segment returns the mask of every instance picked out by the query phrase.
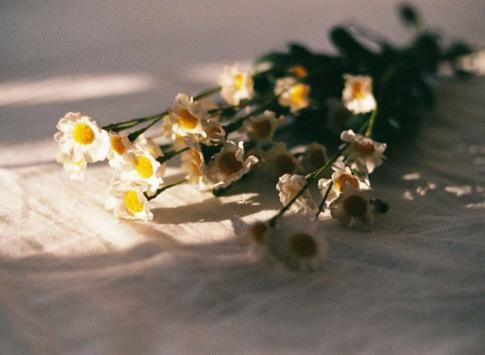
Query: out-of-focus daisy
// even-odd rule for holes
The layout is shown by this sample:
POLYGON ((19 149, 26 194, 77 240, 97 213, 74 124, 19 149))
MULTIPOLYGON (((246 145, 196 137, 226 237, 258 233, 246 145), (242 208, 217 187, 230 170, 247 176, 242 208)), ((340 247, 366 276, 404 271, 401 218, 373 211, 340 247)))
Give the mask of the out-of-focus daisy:
POLYGON ((264 169, 268 175, 273 177, 278 178, 284 174, 294 174, 301 171, 302 169, 300 162, 296 159, 294 155, 289 151, 284 143, 279 142, 274 144, 271 148, 264 153, 264 169))
POLYGON ((186 177, 189 183, 196 184, 201 191, 206 191, 211 188, 211 184, 207 176, 203 155, 198 144, 193 144, 190 149, 186 151, 181 154, 182 170, 187 173, 186 177))
POLYGON ((60 153, 70 155, 70 160, 76 162, 84 160, 88 163, 104 160, 107 156, 109 149, 109 139, 108 134, 105 130, 101 129, 93 119, 80 113, 68 112, 58 123, 56 128, 60 131, 55 134, 54 138, 59 143, 60 153))
POLYGON ((155 159, 148 151, 140 149, 136 149, 123 156, 123 162, 120 167, 121 173, 121 178, 126 181, 136 182, 141 185, 145 184, 147 194, 150 196, 154 195, 163 182, 162 178, 165 168, 165 164, 162 164, 155 159))
POLYGON ((348 160, 352 167, 362 173, 368 174, 372 173, 375 168, 376 167, 382 164, 384 155, 387 145, 384 143, 380 143, 375 141, 360 134, 354 133, 353 130, 342 131, 340 136, 341 140, 350 144, 348 152, 348 160))
POLYGON ((277 118, 274 112, 267 110, 265 112, 259 115, 251 117, 244 122, 244 130, 247 132, 249 139, 259 143, 267 143, 272 141, 274 133, 277 127, 283 119, 281 117, 277 118))
POLYGON ((339 197, 345 185, 348 184, 356 191, 365 190, 370 190, 370 184, 368 178, 359 177, 353 174, 352 170, 347 166, 345 164, 342 160, 339 160, 333 164, 332 168, 334 171, 330 179, 321 178, 318 182, 318 187, 323 197, 327 192, 328 187, 331 182, 333 182, 332 186, 327 196, 326 203, 328 205, 332 202, 339 197))
POLYGON ((213 156, 211 160, 207 165, 207 171, 214 188, 224 188, 228 186, 233 182, 238 180, 249 171, 251 167, 259 161, 256 157, 251 155, 244 159, 244 146, 242 141, 237 144, 235 142, 227 140, 224 144, 221 150, 213 156))
POLYGON ((171 135, 172 141, 178 137, 190 137, 198 140, 207 136, 204 127, 205 122, 208 118, 208 114, 204 106, 192 98, 184 94, 179 93, 175 99, 175 104, 168 117, 165 118, 163 127, 166 133, 171 135))
POLYGON ((311 172, 323 166, 328 160, 327 150, 325 146, 317 143, 313 143, 308 146, 301 160, 302 164, 304 168, 305 172, 311 172))
POLYGON ((113 210, 115 217, 119 219, 148 221, 152 219, 153 215, 150 211, 148 205, 148 201, 144 193, 145 186, 134 182, 126 181, 119 179, 113 179, 110 183, 108 194, 108 198, 105 204, 106 209, 113 210))
POLYGON ((236 65, 225 67, 219 81, 221 88, 221 95, 228 104, 233 105, 239 105, 240 101, 244 99, 250 99, 253 95, 253 81, 251 73, 240 70, 239 65, 235 64, 236 65))
POLYGON ((73 161, 70 156, 71 155, 59 152, 56 156, 56 161, 62 164, 65 172, 66 172, 71 180, 77 181, 81 181, 84 179, 85 171, 87 166, 87 162, 83 159, 77 161, 73 161))
POLYGON ((365 113, 372 111, 376 108, 376 101, 372 92, 372 78, 368 76, 363 76, 359 75, 355 76, 347 74, 343 76, 345 81, 342 98, 346 108, 356 114, 365 113))
POLYGON ((254 258, 260 258, 266 256, 267 246, 268 242, 269 228, 268 224, 260 221, 259 221, 249 226, 247 233, 250 239, 250 252, 254 258))
POLYGON ((370 203, 368 190, 360 190, 354 189, 350 183, 346 183, 339 197, 332 202, 329 207, 330 208, 331 216, 339 221, 344 225, 363 230, 368 230, 372 224, 373 220, 373 216, 370 203))
POLYGON ((279 95, 279 99, 278 101, 280 105, 285 107, 289 107, 291 112, 296 112, 309 106, 310 102, 310 86, 305 84, 299 83, 292 77, 285 77, 287 78, 277 79, 275 86, 274 91, 276 95, 279 95))
MULTIPOLYGON (((301 175, 284 174, 279 179, 276 188, 279 192, 279 198, 284 207, 302 190, 302 189, 306 183, 305 177, 301 175)), ((296 213, 301 213, 307 216, 311 216, 316 213, 317 207, 308 189, 290 206, 289 211, 296 213)))
POLYGON ((327 260, 328 244, 325 236, 318 231, 318 224, 309 222, 307 218, 293 215, 285 216, 279 220, 277 225, 274 229, 270 229, 267 237, 268 241, 268 249, 274 258, 284 263, 291 269, 295 270, 310 271, 315 269, 327 260))

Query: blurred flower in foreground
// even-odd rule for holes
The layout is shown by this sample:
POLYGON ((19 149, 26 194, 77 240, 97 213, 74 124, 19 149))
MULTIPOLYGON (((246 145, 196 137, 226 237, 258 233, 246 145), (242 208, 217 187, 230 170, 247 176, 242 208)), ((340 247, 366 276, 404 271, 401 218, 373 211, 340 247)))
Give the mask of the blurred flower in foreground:
POLYGON ((228 104, 233 105, 239 105, 240 101, 244 99, 250 99, 253 95, 253 81, 251 73, 240 70, 239 65, 235 64, 236 65, 225 67, 223 73, 220 78, 219 83, 221 87, 221 95, 228 104))
POLYGON ((368 76, 361 76, 359 75, 355 76, 348 74, 344 75, 345 85, 343 92, 343 101, 346 108, 356 114, 365 113, 372 111, 376 108, 376 101, 372 92, 372 78, 368 76))
POLYGON ((251 117, 245 121, 244 126, 244 130, 247 132, 249 139, 259 143, 268 143, 272 141, 275 132, 277 127, 282 120, 282 118, 277 118, 274 112, 267 110, 259 115, 251 117))
POLYGON ((77 181, 81 181, 84 179, 85 171, 87 166, 87 162, 83 159, 76 161, 72 160, 69 154, 59 153, 56 156, 56 162, 63 164, 64 171, 66 172, 71 180, 77 181))
POLYGON ((355 190, 349 182, 343 188, 339 197, 331 203, 329 207, 332 217, 340 221, 343 225, 364 230, 369 230, 373 220, 373 215, 371 209, 368 190, 355 190))
POLYGON ((310 86, 298 82, 292 77, 285 77, 287 78, 278 79, 275 84, 274 93, 280 97, 278 101, 280 105, 285 107, 289 107, 291 112, 296 112, 309 106, 310 102, 309 94, 310 92, 310 86))

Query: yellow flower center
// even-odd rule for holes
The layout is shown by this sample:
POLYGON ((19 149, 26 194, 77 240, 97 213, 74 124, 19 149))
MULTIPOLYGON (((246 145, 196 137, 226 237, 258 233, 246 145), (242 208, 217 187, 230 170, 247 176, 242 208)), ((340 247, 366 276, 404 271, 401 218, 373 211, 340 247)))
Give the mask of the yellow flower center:
POLYGON ((272 127, 271 123, 268 119, 264 119, 266 120, 256 121, 251 123, 251 130, 259 139, 263 139, 268 137, 270 135, 272 127))
POLYGON ((123 200, 124 205, 128 211, 132 213, 132 214, 136 214, 142 211, 143 211, 144 207, 143 202, 139 199, 137 191, 131 190, 125 193, 123 200))
POLYGON ((135 159, 135 169, 139 175, 141 177, 145 179, 150 178, 154 174, 151 160, 144 156, 137 156, 135 159))
POLYGON ((290 100, 292 106, 301 107, 305 107, 307 104, 309 91, 309 87, 307 85, 301 84, 295 84, 290 90, 289 92, 290 100))
POLYGON ((90 126, 84 123, 77 123, 74 127, 72 133, 73 139, 78 143, 83 145, 87 145, 92 143, 95 137, 95 136, 94 132, 90 126))
POLYGON ((191 130, 195 128, 197 126, 198 122, 198 118, 191 114, 188 110, 184 109, 177 114, 178 118, 177 121, 181 128, 185 129, 186 130, 191 130))
POLYGON ((125 151, 126 149, 123 143, 122 142, 122 137, 118 136, 111 136, 110 139, 111 147, 118 155, 122 155, 125 151))
POLYGON ((352 85, 352 94, 353 98, 359 100, 363 99, 365 95, 364 95, 362 83, 359 81, 355 81, 352 85))
POLYGON ((362 155, 366 156, 371 155, 375 152, 375 148, 373 143, 369 141, 364 141, 366 142, 354 142, 353 146, 354 146, 355 151, 362 155))
POLYGON ((303 77, 307 76, 307 71, 305 67, 301 65, 294 65, 296 66, 292 66, 289 70, 290 73, 299 78, 303 78, 303 77))
POLYGON ((225 152, 220 156, 218 164, 220 169, 222 173, 226 175, 230 175, 235 173, 239 171, 243 166, 242 162, 236 159, 234 152, 225 152))
POLYGON ((317 244, 312 236, 308 234, 300 232, 290 236, 288 242, 290 251, 294 254, 299 257, 306 258, 310 258, 316 256, 318 252, 318 248, 317 244))
POLYGON ((363 217, 367 210, 367 204, 362 197, 356 195, 353 195, 344 200, 343 205, 343 206, 348 215, 352 217, 363 217))
POLYGON ((241 90, 243 88, 245 79, 245 75, 241 73, 239 73, 234 76, 234 89, 237 91, 241 90))
POLYGON ((342 174, 336 179, 335 183, 336 189, 340 190, 344 187, 346 183, 349 183, 354 189, 358 189, 359 187, 359 183, 358 178, 353 176, 349 174, 342 174))
POLYGON ((286 154, 282 154, 278 156, 277 156, 275 160, 275 166, 278 176, 280 176, 286 173, 292 174, 296 171, 297 167, 295 160, 292 155, 286 154))

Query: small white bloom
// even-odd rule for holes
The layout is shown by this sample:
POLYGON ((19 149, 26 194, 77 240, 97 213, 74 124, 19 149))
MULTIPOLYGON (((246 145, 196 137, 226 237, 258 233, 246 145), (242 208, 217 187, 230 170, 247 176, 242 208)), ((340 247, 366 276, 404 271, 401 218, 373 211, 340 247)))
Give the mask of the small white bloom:
POLYGON ((359 177, 353 174, 352 170, 340 159, 333 164, 332 168, 334 171, 330 179, 321 178, 318 182, 318 186, 320 191, 323 197, 327 192, 328 187, 332 181, 333 182, 332 186, 327 196, 326 202, 327 206, 332 202, 339 197, 345 185, 349 184, 355 191, 368 190, 370 189, 370 183, 367 177, 359 177))
POLYGON ((113 179, 110 183, 108 194, 109 196, 104 207, 109 210, 113 210, 115 217, 119 219, 148 221, 152 219, 153 215, 150 211, 148 205, 148 200, 144 194, 144 190, 146 187, 135 182, 131 182, 118 179, 113 179))
POLYGON ((55 134, 54 138, 59 143, 60 153, 69 155, 71 160, 76 162, 84 160, 88 163, 104 160, 107 156, 109 149, 109 140, 108 133, 99 127, 95 121, 88 116, 84 116, 79 113, 68 112, 58 123, 56 128, 60 131, 55 134))
POLYGON ((342 96, 345 107, 349 110, 356 114, 365 113, 372 111, 376 108, 376 101, 372 92, 372 78, 369 76, 361 76, 359 75, 355 76, 348 74, 344 75, 345 84, 342 96))
POLYGON ((301 160, 305 171, 309 173, 323 166, 328 160, 327 150, 325 146, 317 143, 313 143, 308 146, 301 160))
POLYGON ((293 215, 281 217, 274 229, 269 229, 266 236, 268 253, 277 260, 284 263, 289 268, 295 270, 310 271, 315 269, 327 260, 328 244, 326 237, 319 232, 317 223, 309 222, 307 218, 293 215))
POLYGON ((275 179, 279 178, 282 174, 294 174, 301 171, 302 169, 300 162, 296 159, 294 155, 289 151, 284 143, 279 142, 274 144, 271 148, 264 153, 264 161, 263 168, 268 175, 275 179))
POLYGON ((259 115, 251 117, 245 121, 243 126, 248 135, 249 139, 259 143, 267 143, 272 141, 275 132, 277 127, 282 121, 282 117, 277 118, 274 112, 267 110, 265 112, 259 115))
POLYGON ((120 167, 121 173, 121 178, 126 181, 136 182, 141 185, 145 185, 147 193, 150 196, 154 195, 161 186, 163 182, 162 178, 165 168, 165 164, 162 164, 155 159, 148 151, 140 149, 135 149, 123 155, 123 161, 120 167))
POLYGON ((384 155, 383 154, 387 146, 385 143, 380 143, 375 141, 360 134, 353 133, 353 130, 342 131, 340 136, 341 140, 350 144, 348 154, 348 160, 352 167, 362 173, 368 174, 372 173, 375 168, 382 164, 384 155))
POLYGON ((208 118, 208 114, 205 107, 191 97, 181 93, 176 96, 175 100, 176 102, 168 117, 165 118, 163 127, 166 133, 171 135, 171 139, 174 140, 178 137, 189 137, 198 140, 207 136, 204 127, 205 122, 208 118))
MULTIPOLYGON (((305 177, 301 175, 284 174, 280 177, 276 187, 279 192, 279 198, 284 207, 302 190, 306 183, 305 177)), ((294 213, 301 213, 307 216, 311 216, 315 214, 317 210, 317 207, 313 199, 309 190, 307 189, 291 206, 288 210, 294 213)))
POLYGON ((299 83, 292 77, 287 77, 285 78, 279 79, 276 81, 274 91, 276 95, 279 95, 279 104, 285 107, 289 107, 291 112, 296 112, 309 106, 310 104, 310 97, 309 99, 310 87, 305 84, 299 83))
POLYGON ((253 95, 253 84, 252 73, 241 71, 238 64, 235 65, 225 67, 219 81, 221 88, 221 95, 228 104, 233 105, 239 105, 240 101, 244 99, 250 99, 253 95))
POLYGON ((198 144, 192 144, 191 148, 181 154, 182 170, 187 173, 186 177, 189 183, 198 185, 199 190, 204 191, 210 190, 212 186, 208 177, 204 160, 203 155, 198 144))
POLYGON ((373 220, 373 215, 371 209, 369 197, 369 190, 357 190, 353 188, 351 184, 347 183, 343 188, 341 193, 338 198, 331 203, 329 207, 330 208, 331 216, 335 219, 339 220, 343 225, 364 230, 369 230, 373 220))
POLYGON ((231 141, 226 141, 220 151, 213 156, 211 160, 207 165, 208 176, 209 176, 214 188, 224 188, 228 186, 233 182, 238 180, 249 171, 252 166, 258 162, 258 159, 254 156, 250 155, 245 160, 244 155, 244 146, 242 141, 237 144, 231 141))
POLYGON ((122 159, 123 155, 133 148, 133 145, 128 138, 126 134, 117 133, 113 132, 109 132, 110 148, 107 156, 109 160, 109 165, 114 168, 119 168, 122 164, 122 159))
POLYGON ((83 159, 76 161, 71 160, 71 156, 69 154, 61 153, 59 152, 56 156, 56 161, 62 164, 65 172, 66 172, 71 180, 77 181, 81 181, 84 179, 85 171, 87 166, 87 162, 83 159))

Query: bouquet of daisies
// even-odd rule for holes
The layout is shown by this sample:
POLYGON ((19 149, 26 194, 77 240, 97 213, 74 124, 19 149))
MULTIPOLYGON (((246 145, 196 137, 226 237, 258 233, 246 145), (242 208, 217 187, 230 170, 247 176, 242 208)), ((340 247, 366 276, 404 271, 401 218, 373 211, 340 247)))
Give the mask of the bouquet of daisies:
POLYGON ((372 196, 370 176, 383 162, 388 144, 415 131, 424 110, 432 108, 435 79, 441 70, 458 75, 468 75, 461 65, 461 58, 472 51, 465 43, 457 42, 446 45, 437 33, 425 30, 422 19, 412 7, 404 6, 400 9, 401 18, 416 34, 408 46, 399 47, 358 26, 336 27, 329 34, 339 54, 316 53, 300 44, 291 44, 287 51, 269 53, 259 58, 252 70, 244 70, 237 65, 226 67, 221 74, 218 85, 194 96, 179 93, 175 98, 173 106, 158 114, 100 126, 91 118, 80 113, 67 113, 58 123, 55 138, 59 145, 58 159, 71 179, 82 180, 88 163, 106 160, 118 175, 109 182, 106 206, 118 219, 151 221, 150 201, 167 189, 182 183, 194 184, 198 189, 220 195, 254 169, 261 169, 265 177, 274 181, 282 207, 271 219, 253 224, 248 230, 254 254, 282 261, 291 268, 312 268, 325 257, 327 246, 324 238, 315 231, 319 223, 308 223, 308 219, 318 221, 323 210, 329 210, 331 217, 346 226, 369 231, 376 212, 386 212, 388 205, 372 196), (169 184, 164 183, 164 173, 167 163, 178 155, 185 179, 169 184), (309 191, 313 184, 321 194, 318 199, 309 191))

